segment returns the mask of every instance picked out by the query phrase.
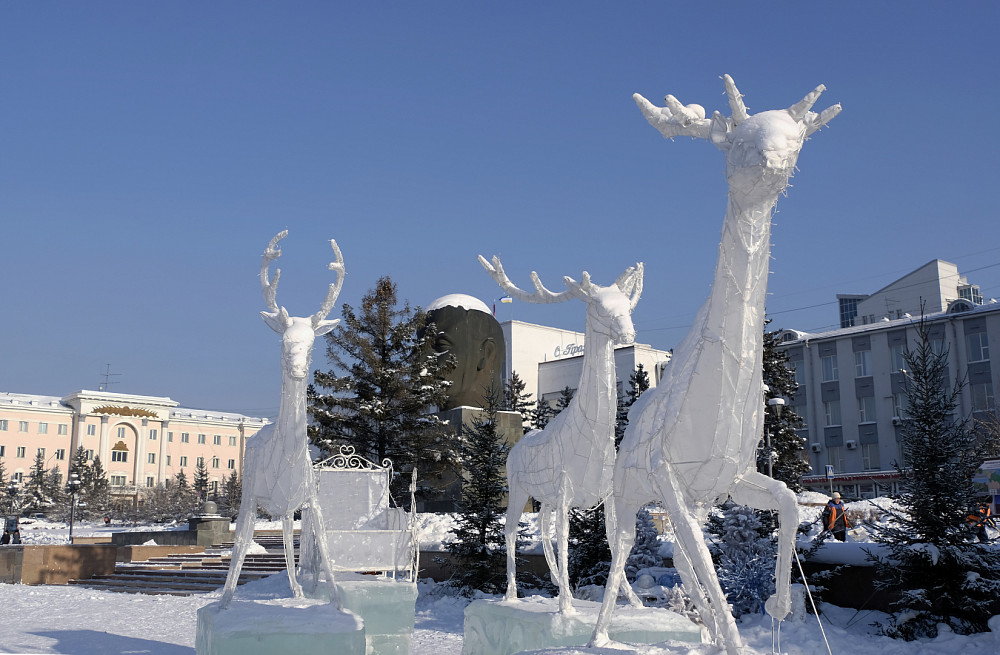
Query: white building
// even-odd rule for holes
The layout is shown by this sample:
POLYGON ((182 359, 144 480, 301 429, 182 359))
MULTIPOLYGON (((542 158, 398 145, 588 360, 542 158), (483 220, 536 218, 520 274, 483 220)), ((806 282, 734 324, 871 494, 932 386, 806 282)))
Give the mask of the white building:
POLYGON ((63 397, 0 392, 0 456, 9 478, 19 482, 26 480, 38 454, 44 456, 46 469, 58 468, 65 480, 76 450, 82 446, 89 460, 99 457, 107 473, 113 495, 134 495, 142 488, 160 485, 183 470, 190 481, 199 462, 203 462, 209 473, 210 489, 217 489, 234 470, 241 477, 245 441, 268 423, 265 419, 224 412, 182 408, 170 398, 92 391, 78 391, 63 397))
MULTIPOLYGON (((802 432, 814 474, 803 479, 805 486, 824 491, 836 490, 849 497, 872 497, 893 490, 897 477, 894 464, 902 460, 898 434, 905 418, 906 396, 903 352, 915 346, 923 302, 924 316, 935 349, 948 349, 949 380, 965 379, 956 413, 960 417, 984 418, 997 413, 995 390, 1000 383, 1000 368, 992 370, 989 343, 1000 344, 1000 303, 989 301, 984 305, 978 287, 969 284, 953 264, 935 260, 869 296, 840 296, 842 329, 814 334, 783 329, 778 340, 794 369, 799 388, 790 404, 807 423, 802 432), (832 467, 833 479, 826 478, 827 467, 832 467)), ((1000 497, 1000 485, 995 485, 994 498, 1000 497)))
MULTIPOLYGON (((542 399, 554 402, 564 388, 576 389, 582 370, 584 333, 528 323, 513 320, 501 323, 506 343, 506 354, 503 375, 504 380, 509 379, 513 371, 525 382, 525 392, 532 394, 532 399, 542 399)), ((629 377, 641 363, 649 377, 651 387, 655 387, 671 355, 669 351, 658 350, 644 344, 636 343, 615 348, 616 373, 620 392, 627 388, 629 377)))

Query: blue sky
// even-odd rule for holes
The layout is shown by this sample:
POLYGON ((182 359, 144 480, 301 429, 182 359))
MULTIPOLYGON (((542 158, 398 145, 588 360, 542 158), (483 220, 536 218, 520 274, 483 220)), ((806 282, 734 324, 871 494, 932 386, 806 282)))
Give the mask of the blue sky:
MULTIPOLYGON (((287 228, 278 301, 296 316, 316 312, 329 280, 330 237, 342 246, 348 273, 340 301, 356 306, 380 275, 390 275, 413 306, 449 293, 470 293, 490 303, 502 293, 476 262, 476 254, 499 254, 514 282, 525 285, 533 268, 551 288, 587 269, 603 285, 636 260, 646 263, 645 290, 634 316, 639 341, 667 349, 679 342, 708 293, 725 205, 723 154, 705 142, 666 141, 645 122, 630 98, 637 91, 660 104, 665 93, 729 114, 720 75, 731 73, 752 112, 789 106, 821 82, 828 87, 816 109, 840 102, 845 111, 803 148, 798 172, 775 217, 768 309, 775 326, 814 330, 836 326, 835 293, 870 293, 936 257, 954 262, 989 297, 1000 297, 1000 245, 995 208, 998 98, 995 34, 1000 8, 995 2, 682 3, 510 2, 190 2, 2 3, 0 13, 0 221, 3 228, 0 391, 61 395, 98 386, 109 363, 116 392, 169 396, 187 406, 269 415, 276 411, 280 385, 278 337, 260 321, 259 257, 271 235, 287 228)), ((550 307, 517 304, 498 307, 498 316, 582 330, 584 310, 578 303, 550 307)), ((327 367, 319 346, 313 367, 327 367)))

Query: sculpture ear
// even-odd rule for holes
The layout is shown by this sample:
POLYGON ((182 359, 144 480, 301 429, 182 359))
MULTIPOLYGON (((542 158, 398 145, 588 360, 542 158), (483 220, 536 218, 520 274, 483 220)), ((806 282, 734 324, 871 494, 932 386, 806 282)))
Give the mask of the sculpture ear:
POLYGON ((282 319, 280 313, 274 312, 264 312, 263 310, 260 314, 265 323, 274 331, 279 334, 283 334, 285 327, 284 321, 282 319))
POLYGON ((480 344, 480 358, 477 364, 477 371, 483 371, 493 360, 496 353, 496 343, 492 337, 488 337, 480 344))
POLYGON ((338 319, 320 321, 318 325, 314 328, 314 332, 316 336, 324 335, 331 331, 340 321, 339 317, 338 319))

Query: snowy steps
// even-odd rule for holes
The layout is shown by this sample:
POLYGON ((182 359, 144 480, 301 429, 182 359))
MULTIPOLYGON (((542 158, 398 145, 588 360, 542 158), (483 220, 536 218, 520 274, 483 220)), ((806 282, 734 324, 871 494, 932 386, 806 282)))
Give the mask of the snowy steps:
MULTIPOLYGON (((231 544, 220 544, 206 550, 204 554, 185 553, 153 558, 139 562, 117 563, 114 574, 96 576, 89 579, 70 580, 69 584, 115 592, 183 596, 214 591, 224 586, 230 564, 231 544)), ((284 571, 286 565, 280 536, 275 539, 267 537, 255 537, 255 541, 273 552, 248 554, 245 558, 238 585, 284 571)))

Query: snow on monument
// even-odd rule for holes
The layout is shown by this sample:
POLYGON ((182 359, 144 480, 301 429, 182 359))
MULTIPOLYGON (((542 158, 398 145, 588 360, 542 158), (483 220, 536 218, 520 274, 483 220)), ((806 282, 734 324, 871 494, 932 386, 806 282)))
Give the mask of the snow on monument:
POLYGON ((530 496, 541 503, 539 518, 544 554, 553 578, 559 588, 559 610, 566 613, 573 610, 567 566, 569 510, 574 507, 590 508, 600 504, 610 494, 612 469, 615 455, 614 434, 617 404, 614 347, 616 343, 629 344, 636 338, 631 315, 641 295, 643 280, 643 263, 630 267, 609 287, 600 287, 592 282, 588 273, 584 271, 581 283, 564 276, 566 291, 555 294, 544 287, 534 271, 530 276, 536 291, 528 293, 515 286, 506 275, 498 257, 494 256, 490 264, 481 255, 478 260, 504 291, 517 300, 534 303, 553 303, 579 299, 587 305, 585 347, 581 377, 573 400, 544 429, 531 431, 513 446, 507 460, 509 498, 505 529, 507 552, 507 600, 516 600, 515 561, 515 541, 522 510, 530 496), (551 540, 550 516, 555 511, 558 561, 551 540))
POLYGON ((652 499, 663 501, 676 534, 675 565, 716 645, 735 655, 743 645, 703 540, 702 524, 711 506, 731 495, 736 503, 778 511, 780 523, 776 594, 765 605, 770 616, 782 620, 790 611, 790 565, 797 520, 796 499, 784 484, 755 471, 755 453, 763 428, 762 341, 772 213, 778 197, 785 189, 805 140, 841 112, 838 104, 818 114, 810 110, 825 87, 819 86, 790 108, 749 114, 731 77, 723 77, 732 114, 728 119, 717 112, 708 120, 701 105, 684 105, 668 94, 665 107, 656 107, 638 94, 633 97, 647 120, 666 137, 687 136, 708 140, 725 153, 728 202, 711 293, 657 387, 644 394, 630 410, 628 427, 614 466, 613 514, 620 518, 612 544, 613 560, 602 609, 591 642, 595 647, 609 643, 608 629, 633 536, 632 515, 652 499))

